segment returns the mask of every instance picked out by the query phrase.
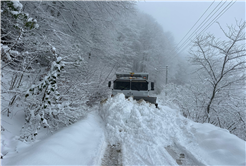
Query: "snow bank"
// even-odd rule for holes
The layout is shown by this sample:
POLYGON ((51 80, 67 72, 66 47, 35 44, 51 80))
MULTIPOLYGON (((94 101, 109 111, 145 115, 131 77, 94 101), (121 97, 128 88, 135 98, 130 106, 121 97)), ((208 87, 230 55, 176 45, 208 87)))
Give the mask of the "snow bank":
POLYGON ((121 143, 123 146, 124 164, 129 165, 138 165, 136 164, 145 165, 175 165, 177 164, 166 151, 164 147, 171 146, 175 143, 180 143, 192 147, 194 146, 192 140, 194 140, 193 135, 190 131, 191 124, 188 119, 183 118, 178 112, 167 107, 160 106, 160 109, 155 108, 155 105, 147 103, 143 101, 139 103, 131 98, 126 100, 124 94, 120 94, 108 99, 103 105, 100 112, 106 124, 107 137, 110 144, 114 144, 121 143))
POLYGON ((83 120, 77 122, 69 127, 63 129, 53 135, 30 146, 22 144, 26 147, 19 148, 18 153, 12 153, 11 155, 7 155, 2 161, 2 165, 90 165, 97 164, 101 146, 104 141, 104 132, 102 127, 102 123, 100 117, 94 113, 90 113, 88 117, 83 120))
POLYGON ((109 99, 101 106, 100 113, 105 122, 107 139, 110 144, 114 144, 121 143, 123 150, 123 163, 126 165, 177 165, 176 161, 167 152, 166 148, 176 149, 188 156, 193 163, 193 165, 237 165, 245 163, 245 142, 237 137, 224 130, 209 124, 201 124, 195 123, 181 116, 178 111, 161 105, 158 110, 155 106, 144 101, 140 102, 134 101, 132 98, 126 99, 123 94, 119 94, 109 99))
POLYGON ((211 124, 206 123, 204 124, 194 123, 193 126, 194 129, 193 132, 196 139, 202 152, 202 154, 209 164, 214 165, 246 165, 246 150, 245 152, 246 146, 245 141, 239 138, 232 134, 230 134, 228 130, 222 129, 211 124))

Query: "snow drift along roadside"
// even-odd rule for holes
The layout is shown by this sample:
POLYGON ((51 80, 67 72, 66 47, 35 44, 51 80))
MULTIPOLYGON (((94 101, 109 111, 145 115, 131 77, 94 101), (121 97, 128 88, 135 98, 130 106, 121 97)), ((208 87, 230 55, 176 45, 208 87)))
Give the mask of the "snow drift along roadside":
POLYGON ((93 165, 98 164, 101 150, 103 150, 99 148, 102 147, 104 140, 104 130, 102 127, 102 122, 100 117, 94 112, 88 115, 85 119, 81 120, 70 126, 61 130, 47 138, 28 147, 21 150, 17 153, 12 153, 11 155, 7 155, 2 161, 2 165, 93 165))
POLYGON ((208 123, 201 124, 197 123, 194 123, 193 126, 194 130, 193 131, 195 137, 198 143, 199 148, 201 149, 202 155, 206 159, 208 160, 210 164, 215 165, 241 165, 245 166, 246 164, 246 145, 245 141, 232 134, 230 134, 228 130, 220 128, 208 123))

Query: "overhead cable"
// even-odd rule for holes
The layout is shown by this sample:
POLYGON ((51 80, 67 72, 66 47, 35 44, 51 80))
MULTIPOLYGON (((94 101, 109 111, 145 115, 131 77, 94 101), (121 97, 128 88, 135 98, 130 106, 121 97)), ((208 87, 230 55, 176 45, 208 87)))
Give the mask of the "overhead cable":
POLYGON ((210 4, 210 5, 202 15, 201 17, 200 15, 200 17, 192 27, 181 40, 176 46, 174 49, 178 46, 189 33, 200 20, 203 16, 205 14, 215 1, 215 0, 213 1, 214 2, 210 4))
MULTIPOLYGON (((202 31, 200 31, 200 33, 196 35, 196 37, 200 35, 201 33, 205 31, 212 25, 213 25, 213 23, 219 19, 230 7, 231 9, 231 7, 237 0, 233 2, 232 4, 233 0, 218 14, 202 31)), ((177 54, 178 54, 183 51, 186 47, 187 46, 191 43, 192 40, 191 40, 189 41, 188 41, 183 49, 178 51, 177 54)))
POLYGON ((221 3, 222 1, 217 5, 214 9, 206 18, 196 29, 197 30, 193 31, 193 33, 184 41, 186 42, 182 42, 184 43, 179 47, 178 48, 179 51, 187 42, 188 41, 193 37, 191 36, 195 36, 193 35, 198 31, 204 26, 205 26, 208 21, 217 13, 222 6, 224 6, 224 4, 225 4, 227 0, 222 4, 221 3), (219 8, 217 7, 221 4, 221 6, 219 8), (214 12, 214 11, 216 8, 217 10, 214 12))

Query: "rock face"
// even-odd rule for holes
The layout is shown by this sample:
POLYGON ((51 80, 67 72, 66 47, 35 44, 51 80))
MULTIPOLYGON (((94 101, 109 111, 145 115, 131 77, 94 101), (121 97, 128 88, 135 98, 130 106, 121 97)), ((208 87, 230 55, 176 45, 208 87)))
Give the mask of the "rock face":
POLYGON ((119 144, 115 144, 117 145, 108 145, 105 151, 105 153, 102 159, 101 166, 123 166, 122 161, 122 152, 121 145, 119 144))

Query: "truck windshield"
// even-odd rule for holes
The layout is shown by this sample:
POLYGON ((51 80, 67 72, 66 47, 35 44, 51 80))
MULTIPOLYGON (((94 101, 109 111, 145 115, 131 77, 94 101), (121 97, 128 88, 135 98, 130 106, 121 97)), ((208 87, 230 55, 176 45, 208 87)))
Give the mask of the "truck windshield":
POLYGON ((114 81, 114 89, 125 90, 130 90, 130 81, 128 80, 121 80, 119 81, 114 81))
POLYGON ((146 90, 147 92, 148 88, 148 82, 144 81, 132 81, 131 84, 131 90, 138 90, 138 91, 142 90, 146 90))

